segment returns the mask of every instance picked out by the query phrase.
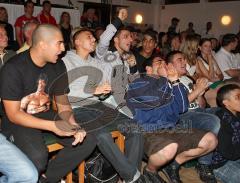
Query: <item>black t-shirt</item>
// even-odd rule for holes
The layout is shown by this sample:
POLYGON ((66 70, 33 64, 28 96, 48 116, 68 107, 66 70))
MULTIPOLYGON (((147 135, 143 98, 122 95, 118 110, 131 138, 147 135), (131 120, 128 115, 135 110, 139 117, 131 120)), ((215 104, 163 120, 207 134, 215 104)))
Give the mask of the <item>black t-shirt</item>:
POLYGON ((136 59, 136 65, 137 63, 136 67, 137 65, 137 71, 140 73, 145 73, 146 71, 144 67, 143 68, 143 63, 148 61, 152 59, 152 57, 147 58, 141 55, 140 52, 134 52, 134 55, 136 59))
MULTIPOLYGON (((39 67, 35 65, 31 58, 29 50, 22 53, 13 57, 2 67, 0 75, 0 97, 4 100, 21 101, 21 107, 23 99, 30 96, 38 91, 42 88, 44 94, 43 99, 45 101, 47 97, 50 101, 54 95, 61 95, 65 94, 69 92, 67 74, 65 66, 63 62, 59 60, 56 64, 48 63, 44 67, 39 67)), ((10 122, 4 111, 2 122, 2 126, 3 132, 11 129, 15 125, 10 122)), ((33 115, 41 118, 46 119, 47 113, 53 113, 51 108, 47 111, 38 113, 33 115)), ((28 112, 26 108, 26 112, 28 112)))

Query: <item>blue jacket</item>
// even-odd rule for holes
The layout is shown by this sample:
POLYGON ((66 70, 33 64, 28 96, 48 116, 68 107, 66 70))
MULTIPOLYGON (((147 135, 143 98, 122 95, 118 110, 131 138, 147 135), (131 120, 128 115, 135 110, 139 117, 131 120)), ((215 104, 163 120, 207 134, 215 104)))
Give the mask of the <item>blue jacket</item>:
POLYGON ((179 114, 187 111, 189 103, 188 101, 187 92, 186 88, 180 83, 174 86, 171 86, 166 78, 163 77, 157 78, 149 76, 144 76, 133 81, 129 86, 126 98, 127 104, 133 114, 135 120, 143 127, 145 131, 149 132, 167 128, 175 128, 176 124, 179 119, 179 114))

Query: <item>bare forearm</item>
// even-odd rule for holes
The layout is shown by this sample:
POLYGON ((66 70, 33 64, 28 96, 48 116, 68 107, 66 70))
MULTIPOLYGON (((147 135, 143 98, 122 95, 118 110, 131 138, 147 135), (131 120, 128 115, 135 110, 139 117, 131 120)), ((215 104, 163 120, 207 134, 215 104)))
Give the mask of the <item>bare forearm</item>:
POLYGON ((193 90, 192 92, 188 94, 188 97, 189 103, 193 102, 194 100, 198 98, 201 92, 198 90, 193 90))
POLYGON ((8 115, 9 120, 15 124, 26 127, 31 128, 43 130, 52 131, 54 127, 54 121, 40 119, 26 113, 27 112, 21 111, 17 111, 19 112, 14 113, 14 115, 8 115))
POLYGON ((240 75, 240 69, 231 69, 226 71, 225 71, 229 76, 234 77, 239 77, 240 75))

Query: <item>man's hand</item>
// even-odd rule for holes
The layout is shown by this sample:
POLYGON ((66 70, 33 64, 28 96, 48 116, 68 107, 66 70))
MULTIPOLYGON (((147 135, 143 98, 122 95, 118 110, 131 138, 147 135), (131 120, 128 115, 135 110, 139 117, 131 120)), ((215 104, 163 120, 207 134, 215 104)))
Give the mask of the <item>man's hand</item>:
POLYGON ((128 14, 127 9, 120 9, 118 14, 118 18, 122 21, 126 20, 128 16, 128 14))
POLYGON ((177 71, 174 67, 173 64, 169 63, 167 66, 167 76, 170 81, 175 81, 179 79, 179 76, 177 71))
POLYGON ((76 132, 75 130, 71 130, 75 127, 74 126, 65 121, 61 120, 57 120, 59 121, 55 121, 53 124, 53 129, 51 131, 57 135, 60 136, 64 137, 65 136, 73 136, 76 132))
POLYGON ((127 60, 126 60, 129 65, 129 67, 132 67, 136 65, 136 59, 134 55, 132 53, 127 60))
POLYGON ((86 131, 84 130, 81 130, 77 131, 74 135, 75 139, 73 143, 72 144, 73 146, 77 145, 77 144, 82 142, 84 139, 86 135, 86 131))
POLYGON ((202 95, 208 87, 208 79, 206 78, 201 78, 197 79, 195 87, 195 90, 198 90, 199 94, 202 95))
POLYGON ((112 89, 111 90, 111 85, 107 82, 106 82, 101 85, 97 87, 96 88, 95 92, 94 93, 95 95, 104 94, 110 93, 112 89))

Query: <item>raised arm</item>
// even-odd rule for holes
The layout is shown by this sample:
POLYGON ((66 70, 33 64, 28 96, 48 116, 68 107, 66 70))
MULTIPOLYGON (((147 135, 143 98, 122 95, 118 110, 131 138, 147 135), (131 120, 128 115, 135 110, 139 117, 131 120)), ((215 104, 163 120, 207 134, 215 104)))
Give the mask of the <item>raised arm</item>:
POLYGON ((98 44, 96 48, 96 58, 100 60, 103 58, 108 50, 110 43, 111 40, 117 31, 120 26, 121 26, 123 21, 127 18, 128 14, 126 9, 121 9, 118 14, 118 17, 111 23, 113 24, 109 24, 106 29, 100 37, 99 43, 98 44))

